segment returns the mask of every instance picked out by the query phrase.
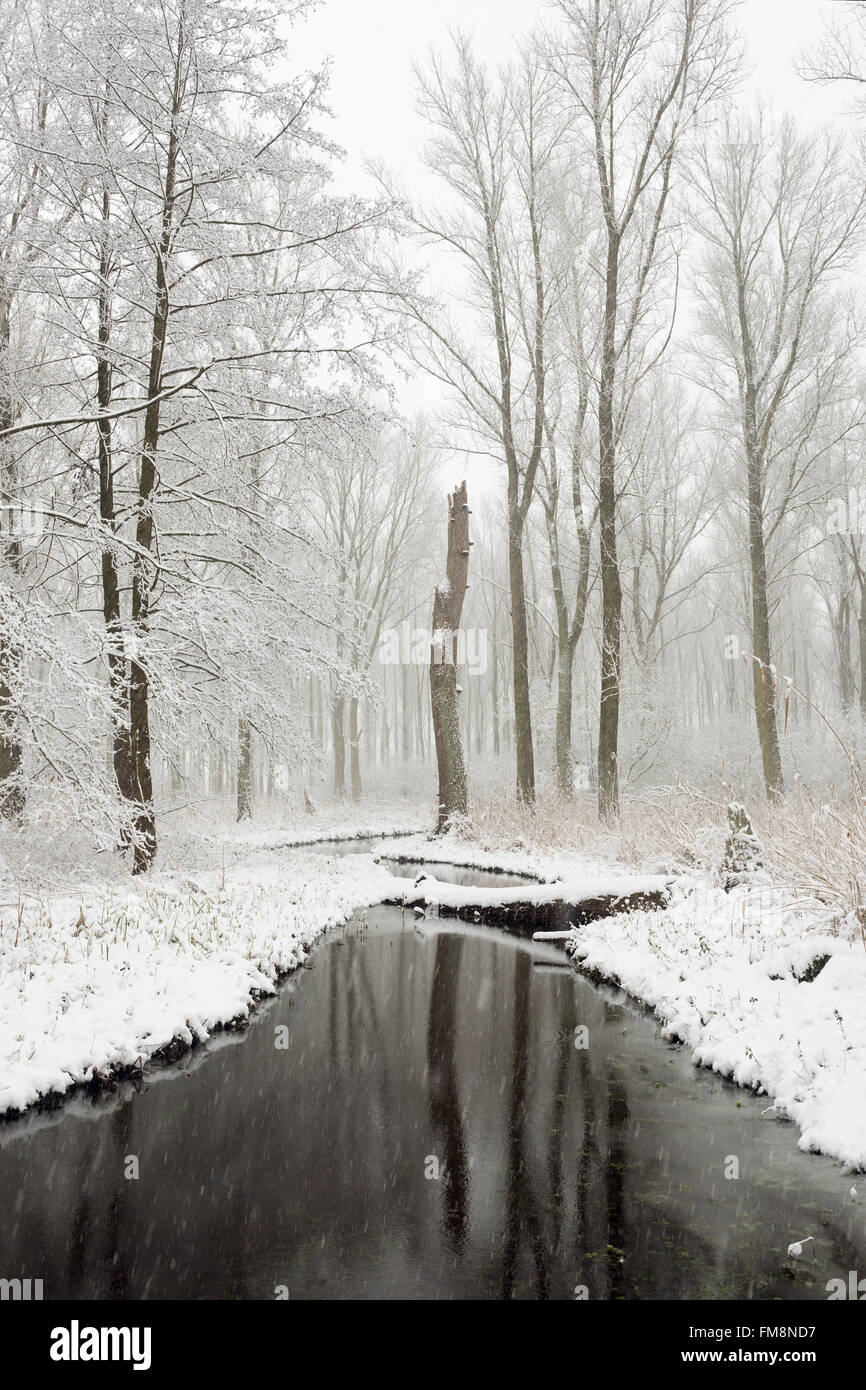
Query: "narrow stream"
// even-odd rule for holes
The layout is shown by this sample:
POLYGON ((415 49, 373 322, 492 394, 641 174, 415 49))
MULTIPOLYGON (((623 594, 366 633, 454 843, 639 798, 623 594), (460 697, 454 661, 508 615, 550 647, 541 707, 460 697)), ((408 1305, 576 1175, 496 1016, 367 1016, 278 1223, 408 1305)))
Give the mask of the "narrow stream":
MULTIPOLYGON (((651 1016, 620 993, 577 977, 557 949, 448 919, 426 921, 383 906, 325 937, 307 965, 258 1011, 246 1033, 224 1035, 182 1062, 96 1101, 76 1097, 56 1111, 0 1125, 0 1276, 43 1279, 44 1298, 103 1299, 369 1299, 376 1298, 571 1299, 580 1287, 593 1299, 826 1299, 826 1280, 866 1268, 866 1223, 840 1167, 797 1151, 795 1129, 761 1115, 767 1103, 692 1065, 688 1053, 663 1041, 651 1016), (786 1256, 790 1242, 812 1235, 800 1261, 786 1256), (127 1178, 130 1156, 137 1158, 139 1177, 127 1178), (588 1047, 576 1046, 580 1026, 588 1029, 588 1047), (725 1178, 735 1158, 740 1177, 725 1178)), ((463 881, 490 881, 466 870, 463 881)))
POLYGON ((463 886, 484 887, 498 887, 525 886, 534 881, 530 877, 474 868, 465 868, 444 862, 426 861, 422 863, 415 861, 401 862, 387 857, 387 843, 371 838, 347 842, 333 841, 322 841, 303 847, 306 851, 342 857, 359 853, 382 852, 382 863, 385 869, 394 876, 405 877, 414 881, 421 874, 446 882, 463 886))

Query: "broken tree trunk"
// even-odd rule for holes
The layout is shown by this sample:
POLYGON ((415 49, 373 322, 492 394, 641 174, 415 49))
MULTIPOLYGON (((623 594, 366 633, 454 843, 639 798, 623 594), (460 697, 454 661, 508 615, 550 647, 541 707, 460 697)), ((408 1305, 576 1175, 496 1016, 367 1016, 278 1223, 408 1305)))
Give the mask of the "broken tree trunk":
POLYGON ((456 814, 466 814, 468 807, 468 792, 458 707, 457 662, 457 638, 467 584, 469 551, 469 513, 465 480, 448 499, 449 514, 446 579, 434 589, 430 675, 432 717, 437 756, 439 795, 437 830, 442 831, 456 814))

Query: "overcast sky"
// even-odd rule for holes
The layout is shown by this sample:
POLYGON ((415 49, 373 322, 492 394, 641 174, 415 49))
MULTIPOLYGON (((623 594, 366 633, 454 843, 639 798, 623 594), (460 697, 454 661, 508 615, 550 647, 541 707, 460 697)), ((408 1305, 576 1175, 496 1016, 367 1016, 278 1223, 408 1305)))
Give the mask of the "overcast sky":
MULTIPOLYGON (((412 63, 423 58, 428 49, 447 46, 450 28, 461 28, 475 35, 479 51, 492 62, 506 59, 515 52, 515 37, 550 13, 545 0, 324 0, 317 12, 295 30, 297 67, 317 67, 327 55, 333 61, 329 101, 335 116, 327 130, 346 150, 347 158, 337 178, 339 188, 367 194, 376 191, 364 161, 384 162, 408 193, 430 192, 429 178, 417 153, 427 134, 414 109, 412 63)), ((819 39, 830 0, 741 0, 739 19, 747 50, 747 74, 739 99, 751 105, 757 92, 776 109, 794 111, 801 123, 831 121, 850 105, 851 95, 837 86, 823 88, 799 79, 793 65, 806 47, 819 39)), ((435 410, 442 391, 423 372, 410 380, 397 382, 398 404, 410 416, 418 409, 435 410)), ((681 291, 679 329, 686 315, 687 294, 681 291)), ((437 264, 437 272, 447 284, 450 267, 437 264)))
MULTIPOLYGON (((333 59, 331 101, 336 118, 331 131, 350 155, 346 173, 350 178, 362 169, 364 157, 383 158, 411 180, 416 148, 423 137, 423 129, 413 110, 411 64, 430 48, 447 44, 449 27, 461 27, 475 34, 480 50, 492 60, 506 58, 513 50, 515 33, 530 27, 548 8, 541 0, 325 0, 318 11, 295 32, 300 63, 314 66, 327 54, 333 59)), ((845 101, 840 92, 804 84, 794 72, 792 63, 803 46, 819 37, 828 0, 742 0, 740 20, 755 73, 748 86, 759 88, 775 105, 813 114, 819 119, 831 117, 845 101)))

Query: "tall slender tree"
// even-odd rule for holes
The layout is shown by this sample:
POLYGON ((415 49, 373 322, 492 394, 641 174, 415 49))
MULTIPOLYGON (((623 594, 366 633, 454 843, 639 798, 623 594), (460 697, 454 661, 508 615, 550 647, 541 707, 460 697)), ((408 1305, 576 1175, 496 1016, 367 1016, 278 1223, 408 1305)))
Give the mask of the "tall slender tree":
POLYGON ((598 434, 598 504, 602 606, 601 681, 597 759, 599 815, 608 819, 619 810, 619 736, 622 657, 622 588, 618 551, 618 505, 617 452, 636 387, 656 362, 670 339, 675 295, 665 323, 652 313, 653 294, 662 268, 671 256, 671 216, 677 156, 702 112, 727 87, 732 73, 732 47, 725 21, 733 6, 726 0, 556 0, 564 24, 553 32, 547 45, 548 61, 574 105, 594 162, 604 232, 598 260, 604 288, 597 402, 598 434))
POLYGON ((736 399, 737 444, 744 464, 750 582, 754 706, 766 794, 778 798, 785 792, 777 718, 779 689, 772 636, 772 614, 778 600, 772 593, 769 551, 834 441, 854 425, 858 411, 850 409, 850 360, 853 324, 832 297, 833 281, 855 254, 866 215, 866 191, 855 182, 838 141, 828 135, 814 142, 798 135, 789 119, 778 125, 761 118, 729 117, 723 140, 701 148, 696 178, 704 206, 703 224, 708 250, 699 292, 705 338, 704 375, 721 400, 736 399), (837 412, 848 396, 849 408, 837 412))

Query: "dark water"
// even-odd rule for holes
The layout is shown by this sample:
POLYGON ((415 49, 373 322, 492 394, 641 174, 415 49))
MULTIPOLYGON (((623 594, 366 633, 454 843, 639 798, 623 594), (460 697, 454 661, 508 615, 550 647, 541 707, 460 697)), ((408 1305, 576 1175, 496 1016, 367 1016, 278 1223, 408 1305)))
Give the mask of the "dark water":
POLYGON ((686 1054, 662 1041, 651 1018, 619 994, 576 977, 554 949, 443 919, 417 924, 395 908, 379 908, 323 941, 304 970, 258 1013, 245 1035, 228 1035, 146 1081, 139 1095, 130 1085, 97 1103, 77 1098, 55 1113, 0 1127, 0 1276, 43 1279, 45 1298, 272 1299, 281 1288, 293 1299, 446 1298, 572 1298, 579 1284, 595 1299, 826 1298, 826 1280, 866 1268, 863 1210, 848 1198, 851 1180, 830 1162, 797 1152, 795 1130, 760 1116, 766 1103, 693 1066, 686 1054), (785 1256, 789 1242, 813 1234, 799 1262, 785 1256), (575 1047, 576 1027, 588 1028, 588 1048, 575 1047), (739 1161, 739 1179, 724 1178, 731 1155, 739 1161), (138 1158, 139 1178, 125 1178, 131 1154, 138 1158), (274 1046, 285 1027, 288 1049, 274 1046))

